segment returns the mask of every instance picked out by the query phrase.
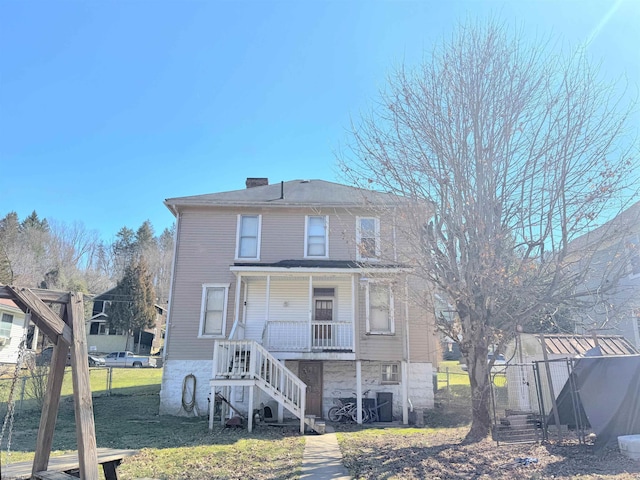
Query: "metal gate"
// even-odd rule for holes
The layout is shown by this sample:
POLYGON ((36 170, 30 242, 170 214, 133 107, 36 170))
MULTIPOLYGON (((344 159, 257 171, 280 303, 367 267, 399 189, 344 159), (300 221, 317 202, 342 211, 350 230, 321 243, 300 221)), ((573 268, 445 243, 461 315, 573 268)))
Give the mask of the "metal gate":
POLYGON ((499 443, 532 443, 549 439, 550 432, 561 436, 570 429, 576 433, 581 443, 584 442, 586 426, 581 418, 579 396, 572 373, 574 363, 573 359, 564 358, 555 360, 539 361, 527 364, 513 364, 494 366, 490 373, 493 414, 493 439, 499 443), (575 425, 560 425, 558 410, 554 408, 558 396, 564 388, 569 396, 575 425))

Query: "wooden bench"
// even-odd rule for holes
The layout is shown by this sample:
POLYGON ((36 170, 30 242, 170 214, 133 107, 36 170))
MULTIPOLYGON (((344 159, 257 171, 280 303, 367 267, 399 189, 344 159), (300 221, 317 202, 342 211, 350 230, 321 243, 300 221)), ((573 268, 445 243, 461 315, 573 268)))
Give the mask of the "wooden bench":
MULTIPOLYGON (((47 471, 41 472, 36 472, 34 478, 44 480, 66 480, 78 478, 79 461, 77 452, 73 453, 50 457, 49 463, 47 471)), ((139 452, 134 450, 98 448, 98 463, 102 465, 105 479, 108 480, 117 480, 117 468, 125 457, 132 456, 139 452)), ((27 462, 19 462, 6 465, 2 464, 2 480, 9 479, 28 479, 32 478, 31 472, 33 464, 31 460, 27 462)))

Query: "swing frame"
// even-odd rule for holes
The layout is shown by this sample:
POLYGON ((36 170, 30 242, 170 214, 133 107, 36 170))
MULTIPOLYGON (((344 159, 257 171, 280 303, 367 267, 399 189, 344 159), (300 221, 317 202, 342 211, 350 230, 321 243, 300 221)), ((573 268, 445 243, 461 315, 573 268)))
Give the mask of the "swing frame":
POLYGON ((71 365, 79 470, 80 478, 88 480, 98 480, 98 457, 90 382, 84 315, 84 300, 81 292, 65 292, 0 285, 0 298, 13 300, 23 312, 30 312, 32 321, 54 344, 53 352, 45 397, 43 403, 32 469, 32 478, 38 472, 48 471, 49 462, 68 352, 71 351, 71 365), (60 310, 59 315, 48 305, 56 305, 60 310))

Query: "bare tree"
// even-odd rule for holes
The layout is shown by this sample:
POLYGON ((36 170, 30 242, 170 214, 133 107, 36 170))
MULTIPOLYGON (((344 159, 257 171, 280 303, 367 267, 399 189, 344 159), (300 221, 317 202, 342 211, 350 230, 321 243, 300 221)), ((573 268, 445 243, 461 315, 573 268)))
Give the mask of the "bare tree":
MULTIPOLYGON (((582 287, 594 249, 572 254, 571 241, 602 223, 603 218, 618 211, 630 198, 637 161, 635 142, 627 128, 632 108, 615 84, 604 83, 580 51, 567 57, 553 54, 548 45, 527 45, 518 33, 512 34, 502 25, 493 21, 485 24, 461 24, 451 39, 437 46, 422 66, 414 70, 399 68, 391 77, 377 107, 352 129, 352 142, 340 162, 347 178, 360 186, 387 191, 411 200, 422 208, 403 210, 411 227, 405 234, 410 241, 412 254, 408 258, 417 274, 448 300, 455 314, 453 319, 440 315, 439 330, 460 341, 461 351, 467 361, 472 393, 473 420, 467 441, 485 438, 491 426, 488 352, 493 348, 498 352, 519 325, 554 314, 559 308, 574 308, 584 294, 582 287)), ((620 266, 609 264, 603 267, 613 271, 620 266)))

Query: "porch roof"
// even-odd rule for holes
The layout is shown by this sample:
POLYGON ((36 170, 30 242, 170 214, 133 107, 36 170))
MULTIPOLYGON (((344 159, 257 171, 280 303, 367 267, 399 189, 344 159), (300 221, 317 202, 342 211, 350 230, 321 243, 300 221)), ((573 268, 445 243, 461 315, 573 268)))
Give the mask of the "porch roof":
POLYGON ((233 272, 253 272, 276 273, 282 272, 289 273, 386 273, 397 273, 409 271, 410 269, 407 265, 399 264, 388 264, 368 263, 358 262, 350 260, 326 260, 304 259, 302 260, 284 260, 272 263, 262 263, 240 262, 235 263, 229 268, 233 272))

